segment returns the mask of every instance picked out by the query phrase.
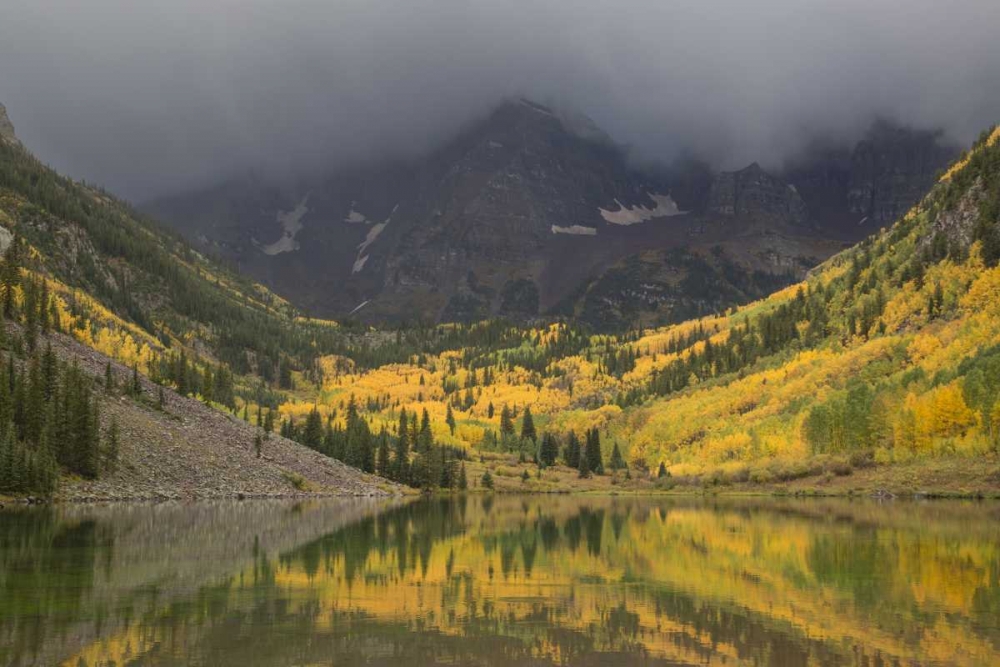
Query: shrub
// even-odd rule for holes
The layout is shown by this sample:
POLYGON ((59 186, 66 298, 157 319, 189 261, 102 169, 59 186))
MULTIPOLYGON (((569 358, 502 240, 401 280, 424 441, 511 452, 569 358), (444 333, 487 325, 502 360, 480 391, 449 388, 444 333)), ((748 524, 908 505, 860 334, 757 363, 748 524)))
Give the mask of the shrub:
POLYGON ((307 481, 299 474, 292 472, 284 472, 283 475, 284 479, 294 488, 298 491, 306 491, 308 487, 307 481))
POLYGON ((871 449, 864 449, 852 453, 849 460, 850 466, 854 468, 861 469, 869 468, 875 466, 875 452, 871 449))

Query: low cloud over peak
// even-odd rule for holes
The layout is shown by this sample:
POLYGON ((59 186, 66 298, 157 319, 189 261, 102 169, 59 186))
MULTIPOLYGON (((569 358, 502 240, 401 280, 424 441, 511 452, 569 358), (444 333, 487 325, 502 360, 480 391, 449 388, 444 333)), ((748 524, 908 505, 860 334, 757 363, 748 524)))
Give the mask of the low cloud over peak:
POLYGON ((877 115, 921 127, 943 127, 952 139, 965 142, 1000 116, 1000 4, 992 0, 911 0, 904 5, 866 0, 769 0, 721 3, 653 0, 542 0, 532 3, 509 0, 347 0, 343 1, 179 0, 154 6, 122 0, 13 0, 0 23, 0 94, 23 142, 56 167, 139 199, 212 182, 247 169, 293 170, 428 150, 504 98, 518 95, 585 113, 610 135, 647 159, 670 159, 683 150, 695 151, 721 168, 781 161, 817 136, 856 139, 877 115))

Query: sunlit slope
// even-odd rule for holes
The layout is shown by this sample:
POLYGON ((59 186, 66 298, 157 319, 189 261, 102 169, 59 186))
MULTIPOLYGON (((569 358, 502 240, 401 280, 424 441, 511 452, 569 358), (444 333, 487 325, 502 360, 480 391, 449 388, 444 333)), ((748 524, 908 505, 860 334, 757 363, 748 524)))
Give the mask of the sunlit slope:
POLYGON ((498 341, 457 348, 366 371, 331 357, 323 360, 322 384, 303 388, 298 402, 283 406, 285 415, 301 419, 317 400, 321 411, 338 419, 352 396, 375 424, 393 428, 400 410, 429 410, 438 441, 465 446, 480 445, 486 433, 499 431, 501 406, 508 405, 516 415, 529 405, 539 429, 560 435, 599 426, 606 455, 617 442, 630 462, 652 468, 665 461, 675 474, 712 472, 723 477, 763 481, 792 472, 780 465, 746 465, 758 461, 804 461, 818 455, 853 459, 856 466, 928 456, 983 456, 996 449, 1000 430, 1000 349, 1000 231, 1000 131, 988 131, 942 178, 922 202, 897 223, 822 265, 804 282, 726 314, 653 331, 636 331, 626 335, 581 337, 570 325, 551 325, 498 341), (453 433, 445 424, 449 404, 457 422, 453 433))

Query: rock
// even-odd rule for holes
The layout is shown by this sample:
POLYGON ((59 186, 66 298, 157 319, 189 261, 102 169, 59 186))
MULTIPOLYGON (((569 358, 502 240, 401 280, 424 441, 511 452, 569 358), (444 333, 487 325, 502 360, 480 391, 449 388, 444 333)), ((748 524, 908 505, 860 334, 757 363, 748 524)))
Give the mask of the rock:
POLYGON ((14 127, 8 116, 4 105, 0 104, 0 141, 2 141, 16 145, 21 145, 15 134, 14 127))
POLYGON ((941 133, 916 131, 879 121, 872 128, 865 139, 858 143, 851 156, 850 177, 847 196, 849 210, 859 218, 868 217, 880 226, 892 223, 922 197, 936 180, 936 173, 954 157, 956 150, 939 143, 941 133))
POLYGON ((756 162, 741 170, 733 172, 722 172, 715 179, 709 191, 708 210, 718 215, 729 217, 739 217, 760 223, 801 225, 807 221, 808 213, 805 204, 795 187, 766 172, 756 162))

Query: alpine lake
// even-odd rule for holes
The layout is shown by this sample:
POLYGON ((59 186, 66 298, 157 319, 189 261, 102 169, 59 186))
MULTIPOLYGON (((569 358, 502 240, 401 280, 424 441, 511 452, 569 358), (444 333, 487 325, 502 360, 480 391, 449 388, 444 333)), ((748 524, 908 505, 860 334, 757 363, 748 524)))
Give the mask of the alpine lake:
POLYGON ((0 665, 131 666, 430 665, 1000 665, 1000 506, 997 502, 779 498, 474 495, 409 501, 362 500, 252 501, 30 507, 0 510, 0 665))

